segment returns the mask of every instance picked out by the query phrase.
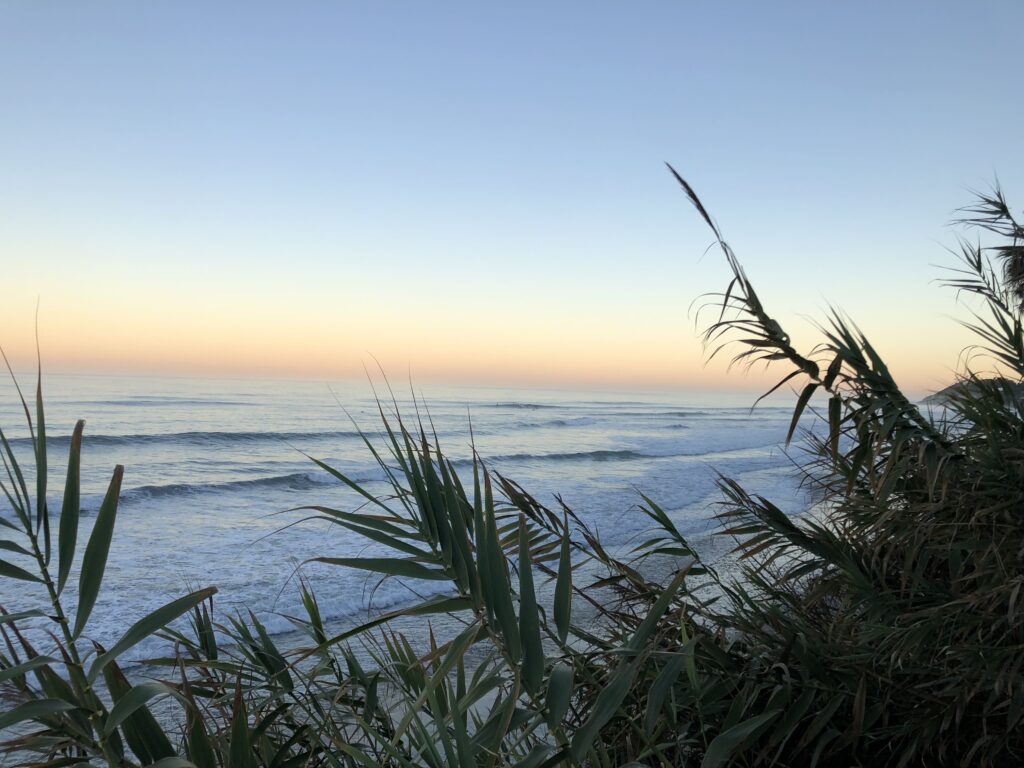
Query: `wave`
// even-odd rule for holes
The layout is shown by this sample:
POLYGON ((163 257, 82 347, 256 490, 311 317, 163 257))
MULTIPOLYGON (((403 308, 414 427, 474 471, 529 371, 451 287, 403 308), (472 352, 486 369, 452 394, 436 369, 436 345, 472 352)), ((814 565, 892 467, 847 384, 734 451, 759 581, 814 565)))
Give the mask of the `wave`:
MULTIPOLYGON (((669 453, 646 453, 628 449, 618 450, 601 450, 539 454, 521 453, 483 457, 485 463, 494 463, 508 461, 601 461, 606 462, 643 460, 647 461, 673 459, 727 459, 734 456, 763 451, 777 448, 781 441, 775 440, 770 442, 749 446, 702 449, 687 451, 677 451, 669 453)), ((457 466, 468 466, 472 464, 472 459, 457 459, 453 463, 457 466)))
MULTIPOLYGON (((297 490, 306 489, 328 483, 323 479, 314 479, 320 475, 313 473, 291 473, 293 474, 215 483, 177 483, 161 485, 149 485, 141 486, 122 492, 121 500, 151 499, 210 492, 217 492, 259 488, 287 488, 297 490)), ((324 473, 323 478, 331 478, 324 473)))
POLYGON ((234 400, 230 400, 165 396, 132 396, 127 398, 117 399, 87 400, 64 401, 62 405, 87 406, 96 406, 94 405, 124 407, 147 406, 176 406, 180 405, 217 406, 250 406, 256 403, 234 400))
MULTIPOLYGON (((311 471, 248 479, 209 483, 176 483, 161 485, 144 485, 122 492, 122 500, 162 499, 170 497, 206 493, 219 493, 258 489, 307 490, 337 483, 337 479, 325 471, 311 471)), ((644 453, 632 450, 600 450, 541 454, 521 453, 484 457, 485 463, 536 461, 561 462, 583 461, 612 462, 690 458, 726 459, 733 455, 757 452, 778 446, 777 442, 762 445, 716 450, 660 454, 644 453)), ((377 468, 349 475, 355 482, 364 483, 386 479, 383 470, 377 468)), ((472 458, 460 458, 451 462, 458 467, 472 466, 472 458)))
POLYGON ((612 417, 636 417, 659 418, 689 418, 694 417, 716 419, 748 418, 749 409, 727 408, 717 408, 712 410, 700 409, 650 410, 646 411, 607 411, 608 415, 612 417))
POLYGON ((544 409, 556 409, 564 406, 549 404, 542 404, 523 402, 499 402, 490 407, 502 409, 527 409, 531 410, 544 409))
MULTIPOLYGON (((588 426, 607 421, 599 417, 587 416, 581 416, 577 417, 553 419, 538 421, 518 421, 510 428, 519 429, 543 428, 560 427, 573 427, 588 426)), ((509 427, 494 427, 487 430, 488 433, 497 434, 508 434, 509 427)), ((481 429, 481 434, 485 431, 481 429)))
POLYGON ((611 421, 624 418, 630 419, 635 418, 680 418, 697 417, 728 418, 729 414, 725 413, 726 409, 704 410, 697 409, 623 410, 618 410, 614 408, 595 408, 591 407, 580 409, 568 405, 564 408, 581 410, 593 417, 611 421))
POLYGON ((712 419, 724 419, 728 420, 741 419, 774 418, 778 415, 792 413, 792 409, 784 407, 760 406, 753 409, 746 407, 731 407, 689 408, 684 406, 677 408, 666 408, 647 410, 633 410, 627 411, 609 410, 603 412, 611 416, 622 417, 676 417, 680 418, 697 417, 712 419))
MULTIPOLYGON (((579 410, 608 418, 635 417, 658 418, 686 418, 690 417, 721 418, 750 417, 750 409, 743 407, 729 407, 705 409, 683 407, 679 408, 653 407, 649 410, 620 410, 616 407, 622 404, 615 403, 585 403, 545 404, 525 402, 499 402, 489 407, 500 409, 511 409, 534 410, 546 409, 579 410)), ((780 411, 788 411, 784 408, 766 407, 757 408, 757 412, 780 411)), ((623 404, 634 408, 642 403, 623 404)))
MULTIPOLYGON (((360 437, 358 431, 295 432, 253 431, 239 432, 217 431, 187 431, 183 432, 146 434, 91 435, 87 433, 83 435, 83 444, 87 446, 104 446, 108 447, 125 446, 177 444, 196 446, 279 441, 293 441, 350 438, 360 437)), ((48 436, 47 446, 66 447, 70 444, 70 436, 48 436)), ((31 445, 31 439, 26 437, 10 440, 11 445, 31 445)))
MULTIPOLYGON (((210 483, 175 483, 160 485, 144 485, 124 491, 121 495, 121 501, 156 499, 206 493, 219 493, 258 489, 271 489, 306 490, 340 483, 328 472, 314 471, 292 473, 283 475, 210 483)), ((350 476, 356 482, 365 483, 383 478, 383 473, 379 472, 350 476)))
MULTIPOLYGON (((592 451, 541 454, 520 453, 485 457, 484 462, 521 461, 577 461, 581 460, 602 461, 623 461, 660 458, 660 457, 641 453, 630 450, 596 450, 592 451)), ((457 466, 467 466, 472 463, 472 459, 461 459, 454 462, 457 466)))

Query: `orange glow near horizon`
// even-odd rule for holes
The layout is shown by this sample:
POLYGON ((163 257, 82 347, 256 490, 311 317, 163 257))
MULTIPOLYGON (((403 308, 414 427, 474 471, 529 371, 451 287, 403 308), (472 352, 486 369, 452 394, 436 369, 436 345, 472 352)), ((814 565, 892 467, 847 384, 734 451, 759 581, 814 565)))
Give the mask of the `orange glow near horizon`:
MULTIPOLYGON (((64 372, 328 379, 360 379, 380 366, 393 378, 452 383, 521 386, 578 386, 616 389, 765 390, 787 371, 784 367, 727 370, 727 350, 708 364, 691 320, 684 317, 647 317, 647 327, 610 322, 601 327, 594 316, 574 324, 563 318, 548 323, 530 318, 493 322, 486 326, 460 325, 460 317, 439 315, 433 324, 416 324, 384 311, 373 312, 362 306, 362 321, 355 326, 352 315, 343 310, 332 320, 328 311, 262 314, 256 308, 200 313, 132 302, 107 313, 82 305, 40 310, 40 342, 45 370, 64 372)), ((922 393, 942 388, 953 378, 960 331, 950 322, 951 333, 919 339, 868 333, 907 392, 922 393)), ((35 348, 29 309, 13 301, 0 310, 4 349, 15 368, 34 368, 35 348)), ((794 341, 802 349, 810 348, 816 339, 810 331, 794 341)))

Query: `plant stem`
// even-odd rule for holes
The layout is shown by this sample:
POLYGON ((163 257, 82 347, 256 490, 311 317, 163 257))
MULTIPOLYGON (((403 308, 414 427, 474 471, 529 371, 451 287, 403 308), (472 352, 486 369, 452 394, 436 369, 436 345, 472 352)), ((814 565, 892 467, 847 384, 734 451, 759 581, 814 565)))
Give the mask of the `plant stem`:
POLYGON ((55 619, 60 626, 68 654, 71 659, 69 679, 73 689, 83 702, 91 708, 89 718, 97 737, 99 750, 112 768, 119 766, 132 765, 114 752, 104 731, 101 715, 105 709, 102 703, 90 685, 81 683, 86 679, 85 672, 75 639, 70 630, 69 623, 43 553, 40 548, 37 531, 29 530, 28 533, 43 582, 48 592, 55 619))

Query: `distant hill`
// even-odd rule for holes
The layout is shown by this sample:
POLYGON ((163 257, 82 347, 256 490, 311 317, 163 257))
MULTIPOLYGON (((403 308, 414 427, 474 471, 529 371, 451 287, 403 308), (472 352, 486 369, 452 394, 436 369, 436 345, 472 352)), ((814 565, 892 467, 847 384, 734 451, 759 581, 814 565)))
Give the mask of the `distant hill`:
MULTIPOLYGON (((946 405, 953 395, 965 389, 969 391, 978 391, 978 382, 957 382, 935 393, 924 398, 921 402, 926 405, 946 405)), ((999 382, 1009 387, 1017 400, 1024 399, 1024 383, 1016 383, 1004 378, 997 379, 986 379, 985 382, 999 382)))

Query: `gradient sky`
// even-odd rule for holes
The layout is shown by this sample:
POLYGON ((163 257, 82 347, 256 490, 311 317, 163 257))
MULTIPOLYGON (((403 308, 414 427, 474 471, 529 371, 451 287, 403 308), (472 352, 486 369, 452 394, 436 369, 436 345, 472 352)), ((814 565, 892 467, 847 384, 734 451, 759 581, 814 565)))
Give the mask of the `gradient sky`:
MULTIPOLYGON (((953 296, 934 282, 956 238, 948 219, 998 175, 1012 203, 1024 200, 1020 39, 1024 14, 1021 2, 786 3, 692 2, 357 3, 351 2, 54 2, 6 0, 0 6, 0 342, 19 366, 30 363, 36 299, 47 370, 334 377, 359 375, 372 354, 394 373, 465 382, 705 387, 726 382, 724 364, 703 365, 689 306, 699 294, 724 288, 729 276, 704 227, 662 165, 669 160, 695 185, 743 262, 767 306, 801 343, 814 341, 809 320, 831 302, 845 308, 887 355, 897 376, 910 390, 942 387, 968 337, 955 325, 953 296)), ((761 386, 761 376, 729 377, 730 386, 761 386)))

